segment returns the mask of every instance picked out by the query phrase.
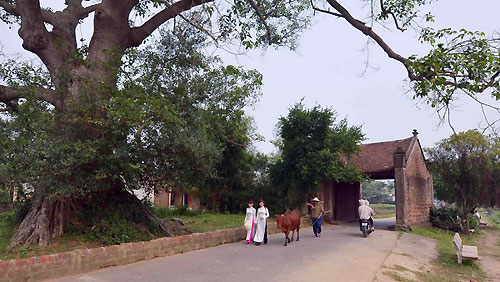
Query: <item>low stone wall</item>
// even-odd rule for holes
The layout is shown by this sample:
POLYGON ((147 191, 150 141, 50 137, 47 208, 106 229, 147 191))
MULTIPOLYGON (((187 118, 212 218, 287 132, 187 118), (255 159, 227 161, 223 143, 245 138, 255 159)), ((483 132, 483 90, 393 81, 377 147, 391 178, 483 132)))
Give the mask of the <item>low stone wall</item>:
POLYGON ((234 229, 222 230, 204 233, 197 233, 175 237, 166 237, 144 242, 131 243, 90 249, 80 249, 58 254, 40 256, 24 259, 16 259, 5 261, 0 261, 0 281, 35 281, 87 272, 97 270, 105 267, 123 265, 139 261, 144 260, 216 246, 221 244, 244 240, 246 233, 243 228, 236 228, 234 229))

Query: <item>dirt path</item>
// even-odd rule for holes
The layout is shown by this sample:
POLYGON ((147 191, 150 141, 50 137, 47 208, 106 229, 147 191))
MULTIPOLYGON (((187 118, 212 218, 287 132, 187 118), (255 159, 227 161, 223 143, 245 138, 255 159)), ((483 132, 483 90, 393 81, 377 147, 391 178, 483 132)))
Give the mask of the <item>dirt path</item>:
POLYGON ((480 267, 485 271, 487 275, 487 279, 484 281, 500 281, 500 230, 493 227, 488 222, 488 226, 483 229, 478 241, 478 250, 480 258, 479 261, 480 267))
POLYGON ((374 281, 380 282, 393 281, 420 281, 416 273, 428 272, 432 272, 433 261, 437 260, 438 254, 436 247, 436 241, 432 239, 421 237, 417 235, 406 233, 401 233, 397 240, 396 245, 386 259, 381 267, 376 274, 374 281))

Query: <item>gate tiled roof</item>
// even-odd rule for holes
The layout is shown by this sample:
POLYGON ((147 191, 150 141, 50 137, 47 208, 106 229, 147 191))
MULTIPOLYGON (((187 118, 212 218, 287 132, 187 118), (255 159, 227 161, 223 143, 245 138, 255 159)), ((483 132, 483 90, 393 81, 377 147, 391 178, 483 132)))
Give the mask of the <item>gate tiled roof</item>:
POLYGON ((373 178, 373 176, 380 175, 381 179, 383 174, 389 178, 393 174, 394 168, 394 153, 399 146, 408 156, 408 151, 415 137, 411 137, 405 139, 390 141, 367 144, 362 144, 360 150, 359 156, 354 156, 350 162, 359 168, 363 172, 369 175, 373 178))

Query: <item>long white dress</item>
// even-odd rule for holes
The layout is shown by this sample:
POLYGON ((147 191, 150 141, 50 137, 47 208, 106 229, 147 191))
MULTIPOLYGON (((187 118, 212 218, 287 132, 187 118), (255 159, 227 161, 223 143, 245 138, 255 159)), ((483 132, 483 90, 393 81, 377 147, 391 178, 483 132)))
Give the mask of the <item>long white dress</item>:
POLYGON ((266 225, 266 221, 269 216, 268 208, 264 207, 260 207, 257 211, 257 228, 256 233, 254 238, 254 242, 260 243, 264 240, 264 236, 266 225))
POLYGON ((253 238, 255 234, 254 229, 255 231, 256 213, 256 209, 252 207, 248 207, 246 210, 245 223, 248 221, 251 221, 252 223, 252 227, 251 229, 247 231, 246 241, 248 242, 252 241, 253 238))

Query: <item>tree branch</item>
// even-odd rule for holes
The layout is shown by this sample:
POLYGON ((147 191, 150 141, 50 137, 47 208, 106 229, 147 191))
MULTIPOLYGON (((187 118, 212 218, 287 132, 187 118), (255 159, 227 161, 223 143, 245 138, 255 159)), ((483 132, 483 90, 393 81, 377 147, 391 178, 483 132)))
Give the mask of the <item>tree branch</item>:
MULTIPOLYGON (((336 10, 340 13, 343 18, 355 28, 371 38, 378 44, 389 57, 403 64, 407 71, 409 77, 411 81, 422 81, 427 80, 432 77, 422 76, 418 76, 413 73, 410 66, 410 62, 408 59, 397 53, 375 32, 374 32, 372 28, 367 26, 360 21, 354 18, 338 1, 334 0, 327 0, 328 3, 336 10)), ((446 85, 459 86, 455 82, 447 81, 443 83, 446 85)))
POLYGON ((82 7, 80 14, 80 19, 86 18, 89 14, 95 11, 100 4, 96 4, 86 7, 82 7))
POLYGON ((23 41, 23 48, 34 53, 40 57, 49 70, 54 70, 60 67, 64 62, 60 56, 62 49, 55 43, 53 38, 44 25, 44 20, 40 4, 38 0, 17 0, 17 6, 21 19, 21 27, 19 30, 19 34, 23 41))
POLYGON ((129 37, 128 47, 136 47, 140 45, 144 39, 154 32, 161 24, 185 11, 189 10, 194 7, 210 2, 215 0, 181 0, 167 7, 163 10, 158 13, 142 25, 143 26, 132 28, 130 32, 129 37))
POLYGON ((204 33, 209 36, 213 40, 215 44, 218 44, 218 41, 216 37, 209 31, 202 26, 187 18, 181 14, 179 16, 192 26, 196 28, 204 33))
MULTIPOLYGON (((332 15, 338 17, 343 18, 345 17, 341 14, 333 12, 332 11, 319 8, 316 6, 314 4, 313 0, 310 1, 313 10, 324 13, 332 15)), ((367 24, 363 22, 356 19, 360 24, 366 25, 367 24)))
POLYGON ((389 9, 389 10, 385 8, 385 6, 383 2, 383 0, 380 0, 380 4, 382 15, 391 15, 395 24, 396 28, 404 33, 405 29, 399 26, 397 19, 394 13, 389 9))
POLYGON ((17 91, 12 88, 0 85, 0 102, 6 103, 11 101, 16 100, 20 98, 18 91, 17 91))
POLYGON ((10 4, 4 0, 0 0, 0 7, 4 8, 5 11, 10 14, 14 16, 20 16, 19 12, 18 11, 16 6, 11 4, 10 4))
MULTIPOLYGON (((326 0, 333 8, 339 12, 341 16, 355 28, 357 29, 367 36, 371 37, 384 51, 389 57, 398 61, 402 63, 406 66, 408 60, 404 57, 392 50, 388 44, 376 33, 372 29, 353 17, 338 1, 334 0, 326 0)), ((409 70, 409 75, 413 75, 409 70)))
POLYGON ((272 44, 272 39, 271 30, 266 21, 266 19, 259 10, 257 4, 252 0, 248 0, 248 1, 250 5, 254 10, 264 26, 266 30, 266 34, 268 41, 269 44, 272 44))
POLYGON ((49 103, 53 105, 57 109, 62 109, 62 103, 57 98, 57 92, 54 90, 41 87, 33 87, 27 86, 16 88, 4 86, 0 85, 0 101, 8 105, 13 101, 23 98, 35 97, 35 98, 49 103))

